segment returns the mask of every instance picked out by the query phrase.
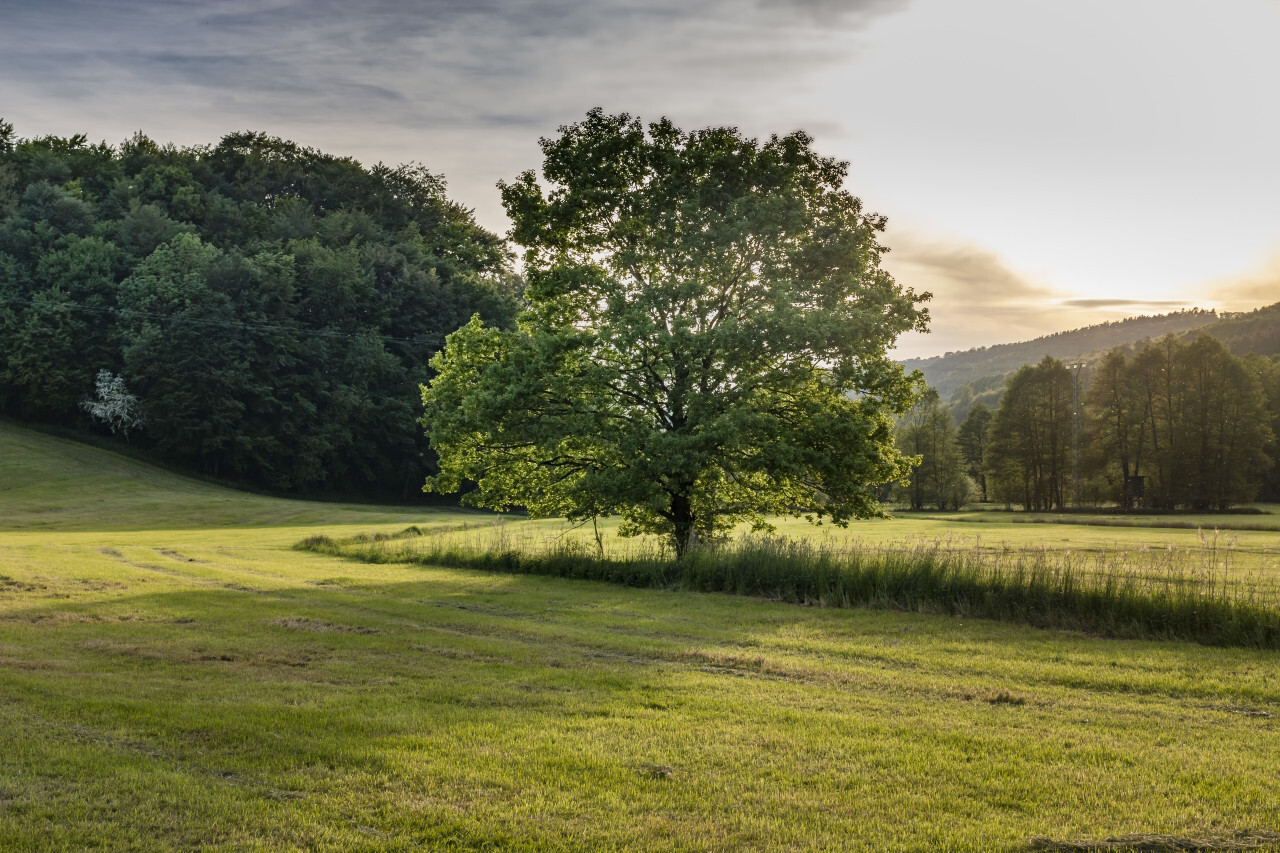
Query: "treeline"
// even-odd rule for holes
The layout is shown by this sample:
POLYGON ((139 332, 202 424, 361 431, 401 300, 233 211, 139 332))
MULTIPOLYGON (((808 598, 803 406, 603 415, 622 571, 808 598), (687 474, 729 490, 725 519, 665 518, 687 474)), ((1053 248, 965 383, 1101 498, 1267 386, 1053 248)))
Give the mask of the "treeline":
POLYGON ((1049 355, 1036 365, 1025 365, 1008 378, 996 410, 974 403, 958 425, 932 388, 898 424, 898 447, 922 458, 907 480, 897 485, 895 497, 913 508, 953 509, 978 500, 1042 511, 1106 505, 1160 509, 1222 510, 1257 499, 1280 501, 1280 357, 1233 356, 1219 340, 1204 334, 1190 340, 1171 334, 1134 352, 1124 347, 1113 349, 1094 365, 1070 367, 1049 355))
MULTIPOLYGON (((1136 336, 1154 322, 1184 322, 1216 315, 1195 310, 1154 317, 1142 317, 1041 338, 1028 344, 1004 345, 990 349, 1003 351, 1006 359, 1017 347, 1024 357, 999 372, 979 376, 954 387, 955 379, 973 368, 972 354, 984 352, 980 349, 931 359, 910 361, 903 364, 921 368, 927 382, 938 389, 959 423, 967 415, 969 408, 980 402, 993 410, 998 403, 1008 376, 1031 357, 1031 353, 1053 355, 1071 362, 1097 361, 1106 348, 1119 346, 1132 354, 1149 344, 1148 336, 1136 336), (1055 339, 1104 328, 1123 330, 1135 336, 1130 342, 1089 350, 1079 341, 1074 355, 1066 356, 1054 351, 1055 339)), ((1253 311, 1220 316, 1216 321, 1190 329, 1171 329, 1176 334, 1185 337, 1192 332, 1208 335, 1222 342, 1237 357, 1252 354, 1264 356, 1280 355, 1280 302, 1253 311)))
POLYGON ((502 241, 476 225, 469 211, 446 199, 442 178, 415 166, 371 167, 256 133, 229 134, 216 145, 179 148, 136 135, 119 146, 87 143, 86 137, 18 139, 11 124, 0 122, 0 415, 80 430, 99 429, 84 406, 102 370, 122 379, 143 419, 129 441, 199 471, 276 490, 416 496, 432 462, 420 425, 419 384, 429 379, 428 362, 449 334, 477 311, 490 324, 510 324, 520 294, 502 241))

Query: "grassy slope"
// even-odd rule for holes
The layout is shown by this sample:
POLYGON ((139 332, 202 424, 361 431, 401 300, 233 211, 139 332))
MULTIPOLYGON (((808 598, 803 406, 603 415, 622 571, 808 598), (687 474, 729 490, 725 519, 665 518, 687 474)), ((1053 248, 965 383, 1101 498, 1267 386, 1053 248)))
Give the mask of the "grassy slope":
POLYGON ((185 529, 192 527, 214 527, 399 522, 423 517, 423 510, 309 502, 271 498, 216 487, 85 445, 0 423, 0 525, 9 530, 185 529))
MULTIPOLYGON (((809 609, 721 596, 637 591, 589 583, 350 563, 287 550, 287 544, 316 529, 340 535, 376 524, 457 523, 458 515, 285 502, 213 489, 62 442, 0 426, 0 836, 6 849, 412 850, 417 849, 1025 849, 1031 835, 1071 838, 1138 832, 1221 836, 1240 828, 1280 829, 1280 786, 1272 744, 1280 727, 1280 675, 1273 654, 1169 644, 1114 642, 993 624, 911 615, 809 609)), ((1021 524, 1017 535, 1072 536, 1081 529, 1021 524)), ((921 520, 914 532, 941 535, 947 522, 921 520)))

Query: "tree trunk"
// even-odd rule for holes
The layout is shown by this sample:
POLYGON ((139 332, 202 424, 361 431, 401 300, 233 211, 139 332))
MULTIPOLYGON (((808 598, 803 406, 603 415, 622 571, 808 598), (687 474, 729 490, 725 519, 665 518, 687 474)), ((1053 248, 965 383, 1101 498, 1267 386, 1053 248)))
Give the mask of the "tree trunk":
POLYGON ((671 494, 671 519, 673 526, 673 543, 677 559, 681 559, 693 544, 695 540, 695 533, 696 519, 693 513, 691 498, 688 494, 671 494))

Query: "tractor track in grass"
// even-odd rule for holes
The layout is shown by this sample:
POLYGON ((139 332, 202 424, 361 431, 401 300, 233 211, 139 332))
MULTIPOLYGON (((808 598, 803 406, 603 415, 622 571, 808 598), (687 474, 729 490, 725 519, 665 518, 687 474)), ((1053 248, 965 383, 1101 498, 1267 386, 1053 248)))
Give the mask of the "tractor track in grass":
MULTIPOLYGON (((621 642, 650 639, 652 632, 618 627, 569 628, 567 633, 545 634, 544 628, 557 622, 543 613, 529 613, 482 603, 466 603, 420 599, 395 599, 385 590, 349 584, 334 587, 322 581, 307 581, 319 599, 275 619, 320 620, 352 628, 356 634, 366 630, 402 632, 424 652, 487 663, 556 666, 567 657, 589 665, 676 668, 729 678, 818 686, 888 698, 974 702, 1006 692, 978 674, 962 683, 932 684, 935 678, 915 663, 870 650, 841 654, 837 662, 845 668, 797 666, 775 656, 752 654, 749 649, 698 648, 698 638, 664 648, 621 650, 608 644, 580 642, 583 633, 603 638, 617 634, 621 642), (445 647, 421 642, 430 635, 511 644, 526 650, 523 655, 465 650, 443 651, 445 647), (432 610, 458 613, 462 620, 439 622, 424 617, 432 610), (405 605, 420 612, 405 612, 405 605)), ((287 575, 193 559, 171 547, 151 549, 175 565, 166 566, 130 560, 114 548, 100 551, 131 566, 159 573, 203 587, 249 593, 282 602, 297 603, 306 596, 283 590, 255 589, 177 568, 193 563, 233 574, 288 580, 287 575)), ((1206 706, 1190 694, 1139 689, 1137 693, 1182 701, 1187 709, 1251 717, 1263 725, 1274 718, 1268 706, 1242 702, 1238 705, 1206 706)), ((1078 679, 1047 677, 1041 683, 1048 690, 1081 689, 1078 679)), ((1103 694, 1135 692, 1116 684, 1099 682, 1088 687, 1103 694)), ((1032 694, 1013 704, 1044 708, 1058 703, 1032 694)))

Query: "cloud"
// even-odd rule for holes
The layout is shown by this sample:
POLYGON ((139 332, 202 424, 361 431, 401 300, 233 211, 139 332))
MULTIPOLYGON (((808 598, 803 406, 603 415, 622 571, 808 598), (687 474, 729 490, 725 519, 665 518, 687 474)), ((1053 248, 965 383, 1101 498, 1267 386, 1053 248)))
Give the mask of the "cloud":
POLYGON ((487 121, 484 116, 526 114, 546 123, 548 109, 571 107, 576 116, 608 95, 630 102, 638 92, 657 92, 677 102, 710 82, 731 83, 715 97, 752 97, 751 87, 773 84, 784 70, 790 78, 842 56, 839 35, 905 6, 905 0, 805 0, 783 3, 778 0, 607 0, 603 2, 465 0, 373 0, 356 4, 334 0, 195 2, 55 0, 6 10, 6 26, 0 36, 0 65, 7 86, 110 101, 140 86, 156 97, 186 86, 232 96, 241 103, 291 107, 280 98, 302 98, 316 111, 346 113, 372 96, 401 110, 381 117, 386 122, 429 118, 445 122, 487 121))
POLYGON ((954 241, 932 239, 910 233, 894 232, 891 226, 887 239, 891 249, 883 264, 901 284, 933 294, 929 335, 909 334, 900 340, 896 355, 903 357, 928 355, 985 344, 1024 339, 1055 330, 1046 328, 1053 305, 1061 295, 1029 274, 1017 271, 995 253, 980 246, 954 241))
POLYGON ((506 227, 494 184, 540 162, 536 141, 595 106, 653 119, 666 114, 685 128, 729 123, 754 136, 808 126, 797 96, 858 49, 852 36, 879 18, 905 8, 909 0, 384 0, 220 0, 48 0, 42 3, 6 3, 0 30, 1 115, 25 135, 86 133, 94 140, 120 141, 140 129, 158 141, 187 145, 213 142, 228 132, 252 128, 369 163, 417 161, 445 174, 458 201, 476 208, 481 223, 500 232, 506 227))
POLYGON ((899 264, 908 265, 933 277, 942 277, 963 293, 965 301, 1006 304, 1027 299, 1041 300, 1053 293, 1049 289, 1012 270, 994 253, 974 246, 933 242, 920 242, 908 237, 895 241, 893 256, 899 264))
POLYGON ((780 11, 788 15, 803 14, 825 25, 848 25, 851 21, 863 26, 877 16, 899 11, 909 4, 904 0, 861 0, 861 2, 849 2, 849 0, 759 0, 761 8, 780 11))
POLYGON ((1191 307, 1190 303, 1180 300, 1108 299, 1104 298, 1076 298, 1062 300, 1061 304, 1067 307, 1089 309, 1112 308, 1165 311, 1176 310, 1191 307))

